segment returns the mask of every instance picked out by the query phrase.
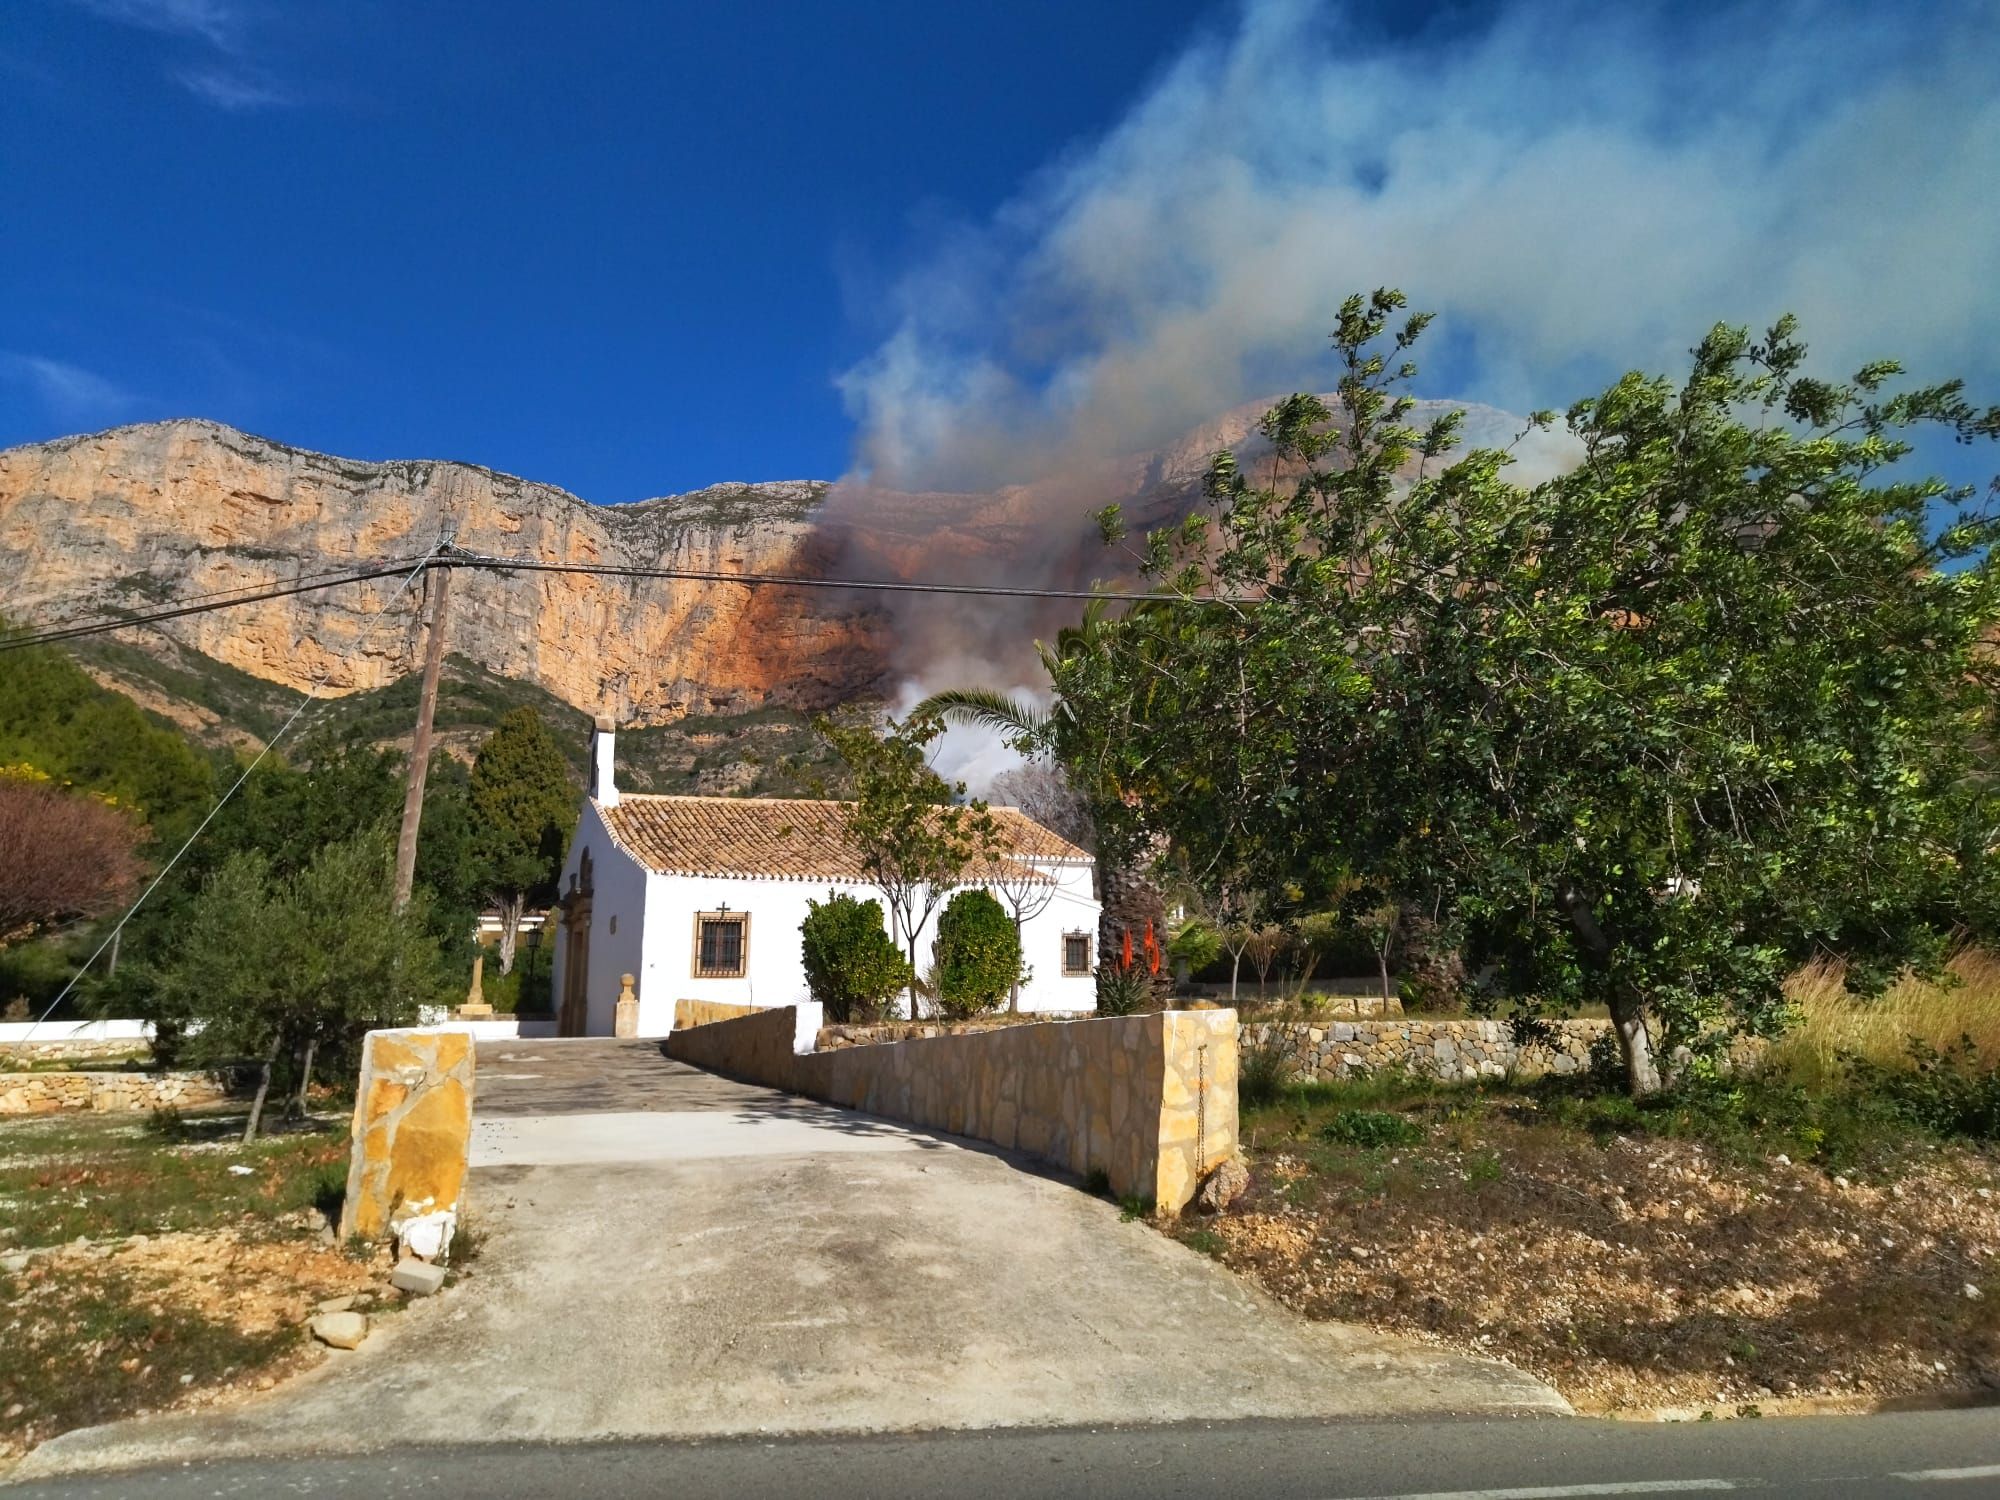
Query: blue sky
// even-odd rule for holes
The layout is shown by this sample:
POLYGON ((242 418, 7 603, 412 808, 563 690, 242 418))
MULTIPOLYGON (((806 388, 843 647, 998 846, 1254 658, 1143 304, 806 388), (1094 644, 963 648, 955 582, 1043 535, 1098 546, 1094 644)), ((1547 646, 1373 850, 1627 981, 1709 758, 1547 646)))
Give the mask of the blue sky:
POLYGON ((343 455, 458 457, 564 484, 593 499, 622 500, 727 478, 834 476, 847 465, 853 430, 834 380, 884 332, 871 290, 933 225, 986 215, 1040 165, 1107 122, 1185 40, 1205 6, 1161 0, 1095 5, 1087 19, 1059 0, 747 6, 657 3, 265 3, 254 0, 8 0, 0 24, 0 172, 9 205, 0 244, 1 445, 157 415, 200 414, 343 455))
POLYGON ((900 483, 983 485, 1174 435, 1225 405, 1325 379, 1321 337, 1342 292, 1391 281, 1442 313, 1425 390, 1521 408, 1565 402, 1627 364, 1668 368, 1709 322, 1800 311, 1815 345, 1841 364, 1884 353, 2000 388, 2000 32, 1992 0, 1591 6, 1548 0, 1443 8, 1273 0, 715 5, 489 0, 5 0, 0 33, 0 445, 159 416, 202 415, 345 456, 464 458, 615 502, 727 479, 834 476, 855 465, 900 483))

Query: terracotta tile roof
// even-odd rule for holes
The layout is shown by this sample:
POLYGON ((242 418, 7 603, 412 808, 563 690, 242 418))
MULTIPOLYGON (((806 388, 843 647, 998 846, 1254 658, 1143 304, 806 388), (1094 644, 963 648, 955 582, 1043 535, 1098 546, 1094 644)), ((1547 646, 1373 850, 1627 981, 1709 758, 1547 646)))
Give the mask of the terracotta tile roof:
MULTIPOLYGON (((593 803, 619 846, 656 873, 767 878, 856 881, 865 879, 858 854, 845 838, 838 802, 827 800, 672 796, 623 794, 615 807, 593 803)), ((1000 865, 1011 874, 1022 869, 1016 860, 1088 862, 1092 856, 1009 806, 990 809, 1009 845, 1000 865)))

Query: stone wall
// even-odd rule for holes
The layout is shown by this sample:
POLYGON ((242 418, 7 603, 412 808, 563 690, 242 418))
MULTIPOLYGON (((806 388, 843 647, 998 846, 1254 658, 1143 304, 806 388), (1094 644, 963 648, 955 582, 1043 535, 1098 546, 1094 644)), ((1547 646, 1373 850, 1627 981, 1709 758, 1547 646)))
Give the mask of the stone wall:
MULTIPOLYGON (((1321 992, 1312 996, 1314 1004, 1311 1020, 1312 1024, 1334 1020, 1375 1019, 1403 1015, 1402 999, 1393 995, 1386 1000, 1379 994, 1332 994, 1321 992)), ((1255 1011, 1259 1005, 1252 992, 1239 985, 1239 1011, 1255 1011)), ((1209 997, 1216 1005, 1228 1005, 1226 986, 1220 995, 1209 997)))
POLYGON ((189 1108, 216 1103, 230 1097, 233 1075, 228 1071, 191 1071, 157 1072, 67 1070, 24 1073, 0 1073, 0 1116, 37 1114, 71 1110, 103 1112, 146 1111, 165 1108, 189 1108))
POLYGON ((675 1003, 674 1026, 676 1030, 701 1026, 718 1021, 736 1019, 753 1014, 756 1008, 751 1006, 690 999, 678 999, 675 1003))
POLYGON ((716 1071, 832 1103, 1020 1150, 1085 1176, 1102 1171, 1113 1193, 1151 1200, 1170 1213, 1186 1205, 1202 1175, 1236 1151, 1236 1017, 1230 1010, 1180 1012, 982 1028, 968 1033, 804 1052, 818 1032, 814 1006, 781 1008, 671 1034, 668 1055, 716 1071))
POLYGON ((1569 1020, 1549 1024, 1550 1041, 1519 1045, 1508 1022, 1490 1020, 1403 1020, 1398 1021, 1248 1022, 1240 1028, 1239 1045, 1246 1050, 1274 1045, 1292 1064, 1297 1077, 1304 1080, 1331 1080, 1382 1070, 1399 1070, 1452 1082, 1503 1076, 1527 1077, 1580 1072, 1587 1066, 1590 1045, 1610 1028, 1605 1020, 1569 1020))
POLYGON ((894 1021, 826 1025, 819 1029, 816 1051, 832 1051, 846 1047, 978 1033, 1012 1025, 1045 1024, 1060 1020, 1085 1019, 1081 1017, 1060 1017, 1031 1013, 998 1013, 962 1021, 894 1021))
POLYGON ((474 1087, 474 1040, 468 1033, 452 1030, 397 1029, 366 1034, 352 1130, 351 1161, 339 1233, 343 1240, 355 1235, 375 1241, 399 1234, 414 1220, 445 1215, 444 1242, 459 1211, 468 1164, 474 1087))
POLYGON ((145 1039, 74 1039, 45 1041, 0 1042, 0 1070, 42 1062, 85 1062, 144 1058, 150 1054, 150 1045, 145 1039))

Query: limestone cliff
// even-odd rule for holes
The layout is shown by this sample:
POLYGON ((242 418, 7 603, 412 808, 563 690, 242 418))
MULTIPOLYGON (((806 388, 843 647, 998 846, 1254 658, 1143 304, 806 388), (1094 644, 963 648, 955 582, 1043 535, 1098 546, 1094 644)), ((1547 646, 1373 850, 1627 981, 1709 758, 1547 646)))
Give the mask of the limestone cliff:
MULTIPOLYGON (((0 612, 25 622, 90 616, 426 551, 448 526, 465 549, 528 559, 781 574, 1083 587, 1115 572, 1090 518, 1104 504, 1123 502, 1136 528, 1176 520, 1194 500, 1211 453, 1227 445, 1254 460, 1262 401, 1229 412, 1154 453, 1091 461, 1047 458, 1044 478, 982 494, 915 494, 815 481, 723 485, 623 506, 593 505, 561 490, 469 465, 444 461, 359 462, 308 452, 200 419, 145 424, 0 451, 0 612)), ((449 647, 474 668, 538 688, 581 711, 640 725, 772 709, 813 710, 862 697, 889 697, 902 682, 1015 684, 1033 679, 1032 642, 1078 616, 1076 601, 1021 602, 464 570, 455 575, 449 647)), ((265 682, 303 690, 323 674, 336 696, 384 687, 415 668, 418 602, 388 579, 187 617, 120 637, 164 660, 188 652, 265 682)), ((1469 425, 1483 441, 1503 440, 1518 424, 1504 414, 1474 407, 1469 425)), ((145 675, 113 670, 122 685, 145 675)))
MULTIPOLYGON (((785 573, 818 571, 815 513, 829 486, 815 482, 731 485, 625 506, 595 506, 557 489, 449 461, 363 463, 302 451, 206 421, 185 420, 128 427, 0 452, 0 609, 24 621, 142 608, 158 600, 281 580, 349 563, 424 552, 448 524, 469 549, 540 559, 785 573)), ((886 652, 885 619, 870 602, 809 593, 544 574, 508 575, 463 571, 454 579, 451 649, 494 673, 534 683, 581 710, 645 722, 780 703, 809 708, 879 690, 886 652)), ((331 693, 377 687, 412 670, 416 603, 409 595, 386 621, 379 616, 398 588, 392 579, 188 617, 160 628, 176 642, 263 679, 302 689, 326 670, 331 693)))

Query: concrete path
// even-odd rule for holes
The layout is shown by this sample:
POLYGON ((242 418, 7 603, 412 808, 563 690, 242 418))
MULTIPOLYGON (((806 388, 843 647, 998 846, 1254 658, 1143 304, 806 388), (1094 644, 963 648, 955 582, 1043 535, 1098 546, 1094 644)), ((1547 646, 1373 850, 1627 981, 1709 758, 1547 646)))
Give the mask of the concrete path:
POLYGON ((468 1277, 387 1321, 362 1349, 232 1410, 117 1424, 60 1437, 33 1453, 13 1477, 236 1454, 279 1454, 457 1442, 1144 1423, 1254 1417, 1319 1418, 1562 1412, 1560 1397, 1521 1372, 1362 1330, 1300 1321, 1210 1262, 1029 1163, 947 1138, 720 1079, 665 1059, 654 1042, 538 1041, 481 1045, 471 1214, 481 1245, 468 1277))

